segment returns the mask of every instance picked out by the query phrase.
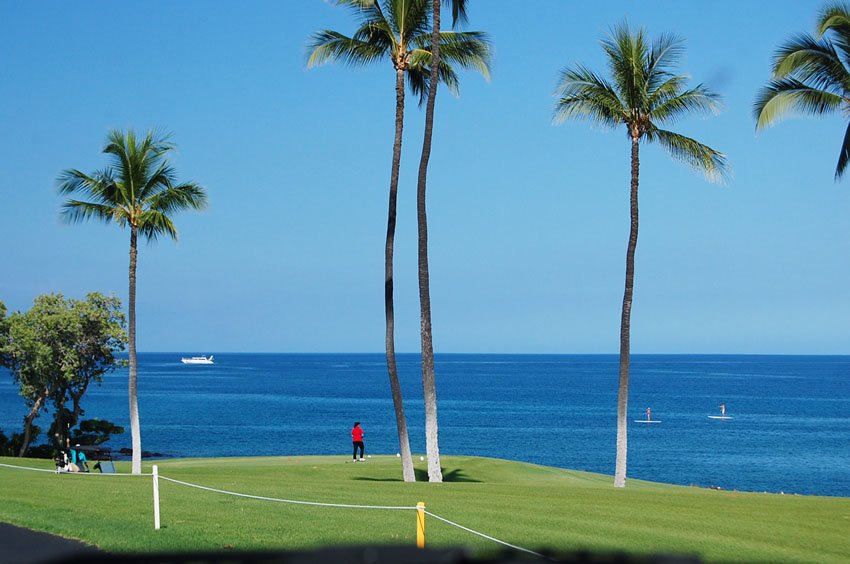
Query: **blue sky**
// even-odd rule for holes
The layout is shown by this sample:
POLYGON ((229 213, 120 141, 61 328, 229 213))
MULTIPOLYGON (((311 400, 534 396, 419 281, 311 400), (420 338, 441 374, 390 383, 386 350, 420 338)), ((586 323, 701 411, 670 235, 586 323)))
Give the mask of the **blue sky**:
MULTIPOLYGON (((850 260, 850 185, 832 178, 847 118, 797 118, 756 134, 750 110, 756 91, 768 78, 772 50, 793 33, 812 31, 821 2, 539 1, 522 5, 504 0, 472 1, 467 29, 488 31, 495 46, 491 81, 464 72, 458 99, 441 90, 429 178, 430 260, 435 349, 441 352, 616 353, 628 226, 629 147, 624 134, 580 122, 552 125, 553 95, 560 69, 580 62, 604 70, 599 40, 624 17, 653 36, 672 31, 686 40, 681 71, 721 93, 725 107, 719 115, 684 120, 674 128, 728 154, 734 177, 725 185, 711 184, 655 146, 643 146, 641 158, 641 226, 631 339, 634 353, 850 353, 850 260)), ((80 298, 90 291, 113 292, 126 301, 129 234, 115 226, 61 223, 55 181, 62 169, 98 170, 107 162, 100 152, 109 129, 168 129, 179 148, 172 160, 181 179, 197 181, 209 190, 210 210, 177 217, 180 240, 141 245, 138 278, 138 348, 143 351, 379 352, 383 350, 383 251, 393 129, 394 76, 389 62, 359 71, 336 65, 305 69, 308 35, 324 27, 348 33, 355 28, 350 12, 323 1, 0 2, 0 149, 4 173, 0 182, 0 297, 11 310, 27 309, 36 295, 53 291, 80 298)), ((415 194, 423 113, 411 102, 406 115, 396 252, 397 350, 419 350, 415 194)))

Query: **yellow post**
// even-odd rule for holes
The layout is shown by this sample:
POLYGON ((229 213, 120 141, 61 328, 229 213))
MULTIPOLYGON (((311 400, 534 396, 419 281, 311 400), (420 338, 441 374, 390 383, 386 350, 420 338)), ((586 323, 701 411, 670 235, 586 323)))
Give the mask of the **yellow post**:
POLYGON ((425 502, 417 502, 417 516, 416 539, 417 548, 425 548, 425 502))

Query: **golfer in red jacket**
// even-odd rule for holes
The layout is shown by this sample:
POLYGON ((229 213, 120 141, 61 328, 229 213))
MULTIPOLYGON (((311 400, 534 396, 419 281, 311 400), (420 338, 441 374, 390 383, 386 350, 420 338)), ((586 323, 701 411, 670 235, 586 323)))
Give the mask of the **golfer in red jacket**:
POLYGON ((355 422, 351 433, 353 445, 353 457, 354 461, 357 461, 357 452, 359 447, 360 452, 360 456, 359 460, 362 461, 364 460, 364 453, 363 430, 360 426, 360 422, 355 422))

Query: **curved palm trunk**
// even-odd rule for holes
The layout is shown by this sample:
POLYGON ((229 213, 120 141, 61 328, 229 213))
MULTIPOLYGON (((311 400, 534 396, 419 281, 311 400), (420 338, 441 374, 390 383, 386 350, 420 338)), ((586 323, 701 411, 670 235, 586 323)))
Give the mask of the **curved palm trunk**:
POLYGON ((404 70, 397 69, 396 96, 395 133, 388 211, 388 219, 385 249, 385 282, 386 354, 389 377, 398 431, 399 446, 402 462, 403 478, 405 482, 415 482, 415 478, 400 384, 398 378, 394 345, 393 263, 394 243, 397 209, 397 198, 403 127, 404 99, 404 70))
POLYGON ((427 170, 431 149, 434 111, 438 82, 440 31, 440 0, 433 0, 432 58, 429 95, 427 99, 424 137, 418 177, 417 198, 419 283, 420 302, 422 374, 425 409, 426 443, 429 482, 442 482, 442 475, 439 452, 435 377, 431 319, 428 255, 428 237, 427 228, 426 195, 427 170))
POLYGON ((634 273, 634 259, 637 242, 639 221, 638 212, 639 152, 639 139, 633 137, 631 151, 630 233, 627 252, 625 288, 622 309, 620 339, 619 385, 617 411, 617 448, 614 485, 618 487, 625 487, 627 458, 627 413, 630 357, 630 319, 633 297, 634 273))
POLYGON ((132 448, 132 474, 141 474, 141 443, 137 396, 137 365, 136 342, 136 314, 135 310, 136 300, 137 235, 136 228, 131 226, 131 238, 129 278, 129 402, 132 448))

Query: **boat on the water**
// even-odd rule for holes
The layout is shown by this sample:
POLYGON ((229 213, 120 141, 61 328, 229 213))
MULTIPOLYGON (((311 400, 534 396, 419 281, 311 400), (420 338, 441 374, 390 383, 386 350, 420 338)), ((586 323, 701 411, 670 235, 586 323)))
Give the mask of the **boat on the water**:
POLYGON ((203 356, 183 357, 182 356, 181 361, 184 364, 203 364, 210 365, 214 364, 213 355, 208 356, 210 357, 203 356))

